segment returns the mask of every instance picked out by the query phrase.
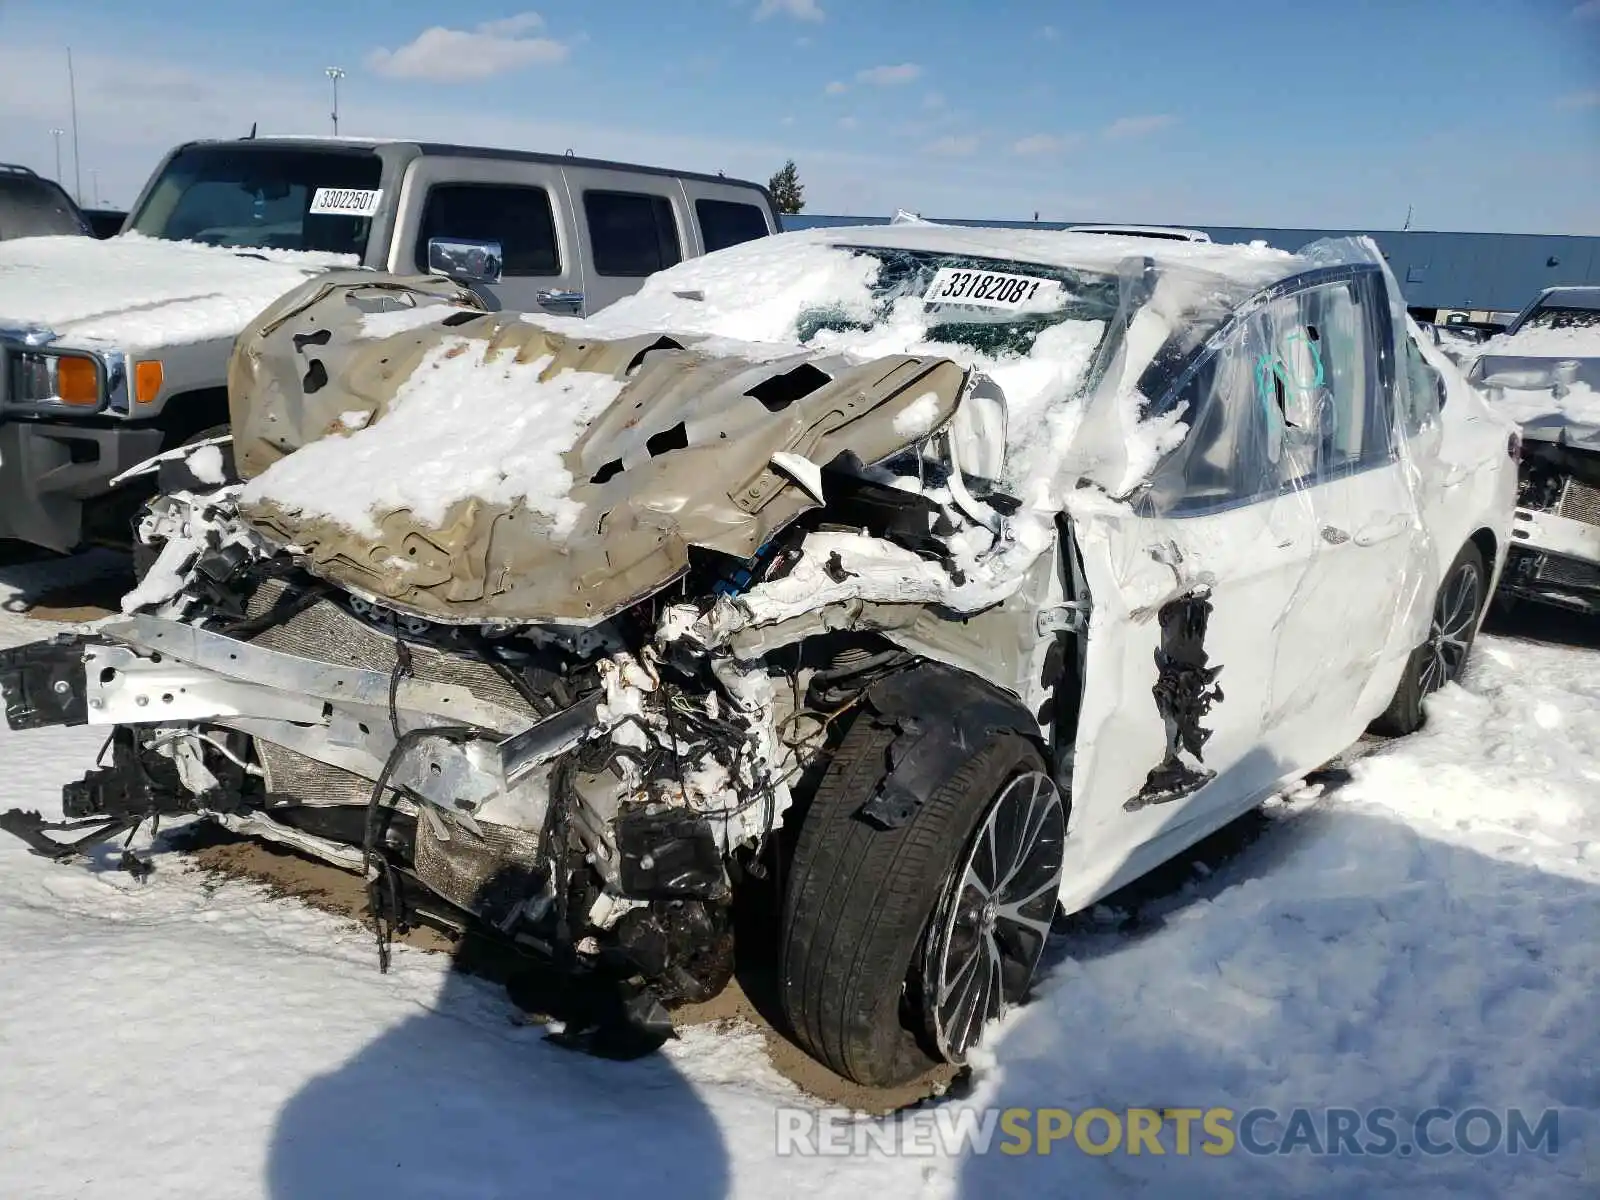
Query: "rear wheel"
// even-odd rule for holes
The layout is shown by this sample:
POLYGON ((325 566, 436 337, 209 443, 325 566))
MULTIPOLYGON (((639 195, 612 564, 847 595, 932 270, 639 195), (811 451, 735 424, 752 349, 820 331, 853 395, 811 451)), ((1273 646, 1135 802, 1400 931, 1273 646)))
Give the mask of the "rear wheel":
POLYGON ((1385 712, 1371 725, 1374 732, 1398 737, 1418 730, 1424 723, 1423 701, 1426 696, 1459 678, 1468 659, 1486 597, 1487 572, 1481 552, 1471 542, 1464 546, 1447 571, 1437 593, 1427 640, 1412 652, 1396 692, 1385 712))
POLYGON ((1014 733, 999 733, 974 753, 897 829, 881 829, 858 815, 890 769, 889 752, 897 733, 864 716, 847 732, 824 777, 797 837, 781 937, 780 996, 794 1036, 807 1051, 840 1074, 863 1084, 888 1086, 912 1080, 940 1060, 961 1062, 989 1022, 1024 997, 1044 948, 1061 878, 1066 819, 1064 804, 1034 744, 1014 733))

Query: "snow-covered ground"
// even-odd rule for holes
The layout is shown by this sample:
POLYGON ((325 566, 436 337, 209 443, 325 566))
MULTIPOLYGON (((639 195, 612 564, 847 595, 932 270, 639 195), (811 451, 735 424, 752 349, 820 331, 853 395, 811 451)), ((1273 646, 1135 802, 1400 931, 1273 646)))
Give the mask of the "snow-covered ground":
MULTIPOLYGON (((1060 939, 1036 1002, 1014 1013, 984 1048, 971 1094, 940 1106, 947 1120, 980 1106, 1031 1107, 1394 1108, 1406 1117, 1428 1107, 1560 1110, 1556 1154, 1190 1156, 1126 1155, 1091 1156, 1062 1141, 1047 1155, 977 1154, 779 1158, 779 1107, 808 1102, 769 1065, 758 1033, 694 1028, 657 1058, 622 1065, 575 1056, 512 1021, 500 991, 448 971, 444 958, 401 946, 388 976, 375 971, 370 936, 358 927, 244 884, 217 885, 168 854, 143 886, 121 873, 50 864, 0 839, 0 1197, 485 1197, 538 1195, 751 1196, 1597 1196, 1600 1181, 1600 652, 1486 636, 1466 684, 1437 698, 1426 732, 1361 757, 1343 787, 1305 790, 1271 809, 1266 833, 1216 870, 1144 904, 1136 932, 1080 932, 1060 939)), ((59 785, 87 767, 102 738, 84 729, 0 735, 0 807, 56 807, 59 785)), ((40 570, 0 567, 0 644, 36 639, 50 627, 5 611, 40 570)))

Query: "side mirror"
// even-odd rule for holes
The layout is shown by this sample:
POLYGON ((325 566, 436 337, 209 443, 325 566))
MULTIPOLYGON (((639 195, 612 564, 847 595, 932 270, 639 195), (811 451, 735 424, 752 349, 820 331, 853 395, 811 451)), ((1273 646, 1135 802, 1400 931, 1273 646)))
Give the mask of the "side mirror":
POLYGON ((493 284, 501 281, 503 267, 502 246, 500 242, 444 238, 431 238, 428 243, 428 272, 468 284, 493 284))

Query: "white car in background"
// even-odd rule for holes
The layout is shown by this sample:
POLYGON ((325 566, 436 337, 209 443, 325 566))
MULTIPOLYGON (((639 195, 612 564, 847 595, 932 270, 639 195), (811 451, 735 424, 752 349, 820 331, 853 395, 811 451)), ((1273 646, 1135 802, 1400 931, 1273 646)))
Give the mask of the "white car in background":
POLYGON ((1494 409, 1520 425, 1523 441, 1512 550, 1500 591, 1501 601, 1529 600, 1591 614, 1600 613, 1600 285, 1546 288, 1502 333, 1476 346, 1453 351, 1467 368, 1469 381, 1484 391, 1494 409))
MULTIPOLYGON (((157 559, 121 615, 74 637, 0 653, 7 719, 14 728, 89 722, 114 727, 108 764, 66 790, 84 847, 157 813, 198 814, 366 874, 380 927, 414 921, 481 931, 631 991, 620 1011, 639 1045, 665 1037, 668 1005, 713 994, 729 980, 736 934, 776 940, 787 1023, 804 1048, 846 1077, 885 1085, 968 1055, 989 1022, 1026 994, 1057 910, 1079 910, 1189 846, 1353 744, 1372 723, 1399 734, 1421 723, 1423 696, 1460 675, 1509 542, 1516 436, 1407 321, 1400 292, 1371 241, 1322 242, 1302 250, 908 224, 782 234, 679 265, 589 320, 487 311, 450 283, 332 273, 276 302, 239 337, 231 367, 234 475, 210 446, 171 468, 141 528, 157 559), (734 909, 749 896, 782 911, 775 923, 735 926, 734 909)), ((13 810, 0 823, 43 853, 67 857, 59 824, 13 810)))

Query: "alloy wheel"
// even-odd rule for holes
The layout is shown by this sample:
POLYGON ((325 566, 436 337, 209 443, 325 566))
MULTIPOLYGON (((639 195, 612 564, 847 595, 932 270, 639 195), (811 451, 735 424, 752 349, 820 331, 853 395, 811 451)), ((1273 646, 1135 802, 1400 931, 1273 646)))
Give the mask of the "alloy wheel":
POLYGON ((1430 694, 1457 678, 1463 666, 1472 638, 1480 603, 1482 586, 1479 572, 1471 562, 1464 562, 1457 566, 1440 590, 1436 603, 1428 639, 1425 645, 1420 678, 1422 695, 1430 694))
POLYGON ((1009 781, 989 810, 953 874, 938 908, 924 975, 924 1006, 933 1040, 944 1059, 960 1063, 986 1027, 1025 995, 1049 935, 1062 873, 1066 822, 1064 803, 1054 782, 1042 772, 1025 772, 1009 781))

